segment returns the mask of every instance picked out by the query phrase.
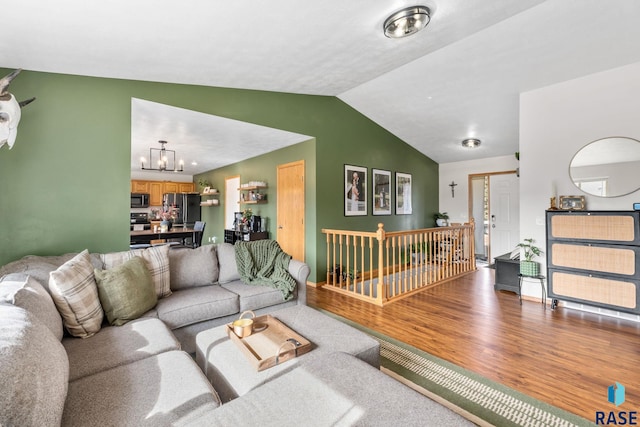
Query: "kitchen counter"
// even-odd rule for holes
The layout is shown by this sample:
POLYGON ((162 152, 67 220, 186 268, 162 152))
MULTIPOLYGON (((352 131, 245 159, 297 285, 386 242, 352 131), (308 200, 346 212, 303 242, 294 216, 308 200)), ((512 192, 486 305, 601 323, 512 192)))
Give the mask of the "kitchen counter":
POLYGON ((164 232, 150 230, 132 231, 130 233, 130 240, 132 244, 141 243, 149 243, 153 240, 164 239, 171 239, 191 237, 193 242, 200 241, 197 239, 198 233, 202 233, 202 231, 194 230, 193 228, 189 228, 174 226, 171 230, 164 232))

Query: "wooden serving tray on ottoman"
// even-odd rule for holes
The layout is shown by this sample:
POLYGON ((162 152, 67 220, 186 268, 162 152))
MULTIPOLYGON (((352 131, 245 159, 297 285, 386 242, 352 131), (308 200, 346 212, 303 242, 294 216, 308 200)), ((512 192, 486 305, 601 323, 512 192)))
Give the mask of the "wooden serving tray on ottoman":
POLYGON ((241 338, 234 333, 232 324, 227 324, 227 333, 230 339, 237 345, 257 371, 261 371, 279 364, 310 351, 311 349, 311 342, 291 329, 274 317, 270 315, 262 315, 254 318, 254 332, 249 336, 241 338))

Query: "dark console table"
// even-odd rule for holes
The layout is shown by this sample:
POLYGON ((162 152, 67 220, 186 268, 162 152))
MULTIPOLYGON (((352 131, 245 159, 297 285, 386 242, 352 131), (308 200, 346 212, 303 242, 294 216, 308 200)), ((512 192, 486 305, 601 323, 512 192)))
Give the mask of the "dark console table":
POLYGON ((503 290, 514 292, 519 294, 519 284, 520 264, 519 259, 510 259, 511 252, 500 256, 495 257, 495 281, 494 288, 496 291, 503 290))
POLYGON ((240 231, 224 229, 224 242, 227 243, 235 244, 236 241, 253 241, 258 240, 269 239, 269 232, 260 232, 240 231))

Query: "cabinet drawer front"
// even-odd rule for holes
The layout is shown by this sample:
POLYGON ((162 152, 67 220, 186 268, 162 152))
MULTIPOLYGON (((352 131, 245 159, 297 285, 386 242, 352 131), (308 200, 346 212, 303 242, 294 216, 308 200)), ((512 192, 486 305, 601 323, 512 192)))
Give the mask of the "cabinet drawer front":
POLYGON ((637 243, 638 236, 637 229, 637 214, 633 213, 619 214, 612 213, 606 214, 594 214, 596 213, 584 214, 572 213, 570 214, 555 214, 550 217, 549 238, 554 239, 570 239, 614 242, 621 243, 637 243))
POLYGON ((550 270, 549 275, 549 296, 561 299, 575 300, 586 303, 595 303, 604 305, 614 309, 620 308, 630 310, 637 310, 637 284, 633 281, 618 280, 610 278, 579 274, 554 270, 550 270))
POLYGON ((635 275, 638 268, 638 263, 640 259, 640 248, 627 246, 601 245, 583 245, 553 242, 549 245, 551 266, 556 267, 570 268, 631 276, 635 275))

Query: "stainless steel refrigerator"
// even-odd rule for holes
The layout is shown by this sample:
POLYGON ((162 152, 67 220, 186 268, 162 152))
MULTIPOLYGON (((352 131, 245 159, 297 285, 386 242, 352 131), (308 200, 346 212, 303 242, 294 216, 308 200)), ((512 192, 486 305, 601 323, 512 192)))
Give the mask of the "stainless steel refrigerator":
POLYGON ((163 206, 165 211, 174 211, 176 215, 175 225, 184 225, 190 228, 194 226, 195 222, 201 220, 200 195, 197 193, 167 193, 163 195, 163 206))

